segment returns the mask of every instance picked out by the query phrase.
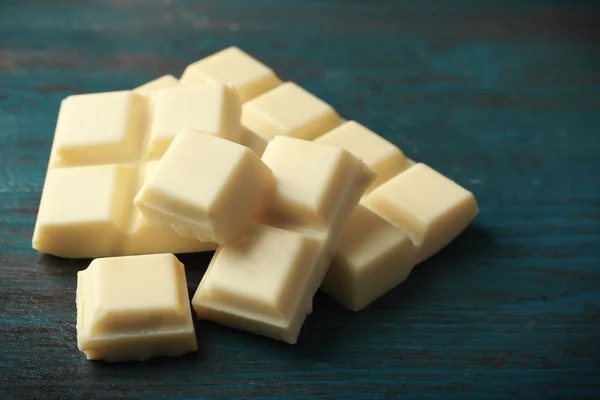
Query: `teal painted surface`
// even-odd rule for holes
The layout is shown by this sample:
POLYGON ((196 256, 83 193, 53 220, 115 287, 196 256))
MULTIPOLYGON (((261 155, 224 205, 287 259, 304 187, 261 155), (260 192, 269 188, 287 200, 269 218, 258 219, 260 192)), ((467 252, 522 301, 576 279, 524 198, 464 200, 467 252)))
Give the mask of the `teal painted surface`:
MULTIPOLYGON (((542 1, 275 1, 30 1, 2 0, 0 8, 0 398, 227 398, 254 397, 380 399, 403 397, 411 399, 566 399, 593 398, 600 390, 600 160, 600 7, 592 2, 542 1), (75 344, 75 274, 87 264, 41 256, 29 247, 60 100, 69 94, 130 88, 165 73, 179 74, 186 64, 230 45, 238 45, 276 69, 283 77, 297 82, 333 104, 343 116, 360 121, 399 145, 412 158, 424 161, 474 192, 481 204, 481 214, 471 228, 443 252, 419 267, 406 283, 358 314, 348 312, 321 293, 295 347, 205 322, 197 323, 200 353, 178 359, 116 365, 87 362, 75 344)), ((184 256, 190 289, 195 290, 210 256, 184 256)))

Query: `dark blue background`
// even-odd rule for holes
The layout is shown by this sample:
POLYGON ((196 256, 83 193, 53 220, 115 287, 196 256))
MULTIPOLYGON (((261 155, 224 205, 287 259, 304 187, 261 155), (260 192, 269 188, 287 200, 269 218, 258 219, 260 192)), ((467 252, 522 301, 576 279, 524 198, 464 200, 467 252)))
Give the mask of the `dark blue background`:
MULTIPOLYGON (((176 397, 273 397, 288 394, 287 398, 394 398, 401 393, 412 399, 464 398, 483 399, 587 399, 600 390, 600 161, 600 9, 597 2, 561 1, 313 1, 243 0, 183 1, 32 1, 0 0, 0 398, 176 397), (204 322, 197 324, 200 353, 180 358, 114 365, 86 361, 75 344, 75 274, 88 264, 37 255, 30 243, 60 100, 70 94, 131 88, 165 73, 180 74, 188 63, 235 44, 274 68, 283 78, 295 81, 331 103, 344 117, 357 120, 399 145, 411 158, 426 162, 474 192, 482 209, 475 223, 453 244, 417 269, 406 283, 358 314, 348 312, 321 293, 316 296, 314 313, 307 321, 296 347, 204 322)), ((210 258, 186 256, 190 289, 194 291, 210 258)))

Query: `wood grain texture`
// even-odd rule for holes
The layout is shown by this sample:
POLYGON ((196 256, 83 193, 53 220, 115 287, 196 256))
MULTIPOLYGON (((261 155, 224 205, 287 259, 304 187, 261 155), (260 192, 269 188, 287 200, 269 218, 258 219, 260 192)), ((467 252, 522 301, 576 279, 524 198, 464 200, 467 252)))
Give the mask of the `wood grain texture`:
MULTIPOLYGON (((596 2, 560 1, 300 1, 257 0, 167 1, 45 1, 1 0, 0 5, 0 398, 254 398, 433 399, 590 399, 600 392, 600 134, 600 8, 596 2), (86 361, 75 343, 75 274, 88 264, 36 254, 30 243, 60 100, 69 94, 131 88, 164 73, 180 74, 186 64, 230 45, 237 45, 331 103, 343 116, 360 121, 399 145, 411 158, 424 161, 474 192, 482 210, 474 225, 444 251, 416 269, 408 281, 360 313, 348 312, 321 293, 295 347, 205 322, 197 322, 200 353, 186 357, 116 365, 86 361)), ((187 264, 189 289, 194 291, 209 260, 209 255, 180 257, 187 264)))

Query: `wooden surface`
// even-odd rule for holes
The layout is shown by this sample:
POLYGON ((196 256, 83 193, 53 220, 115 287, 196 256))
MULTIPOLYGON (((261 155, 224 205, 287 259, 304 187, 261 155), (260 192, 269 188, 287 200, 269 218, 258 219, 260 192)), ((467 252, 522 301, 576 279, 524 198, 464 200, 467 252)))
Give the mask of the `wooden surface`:
MULTIPOLYGON (((600 10, 593 2, 557 1, 311 1, 245 0, 181 1, 38 1, 0 0, 0 398, 230 398, 251 397, 385 399, 403 396, 412 399, 584 399, 600 392, 600 10), (180 74, 186 64, 234 43, 331 103, 345 117, 358 120, 396 143, 412 158, 426 162, 476 193, 482 211, 475 224, 448 248, 418 268, 406 283, 358 314, 346 311, 323 294, 317 294, 314 313, 307 321, 296 347, 205 322, 197 323, 200 352, 181 358, 115 365, 86 361, 75 344, 75 274, 88 264, 44 256, 32 251, 30 242, 60 100, 69 94, 131 88, 164 73, 180 74)), ((210 258, 185 255, 190 290, 194 290, 210 258)))

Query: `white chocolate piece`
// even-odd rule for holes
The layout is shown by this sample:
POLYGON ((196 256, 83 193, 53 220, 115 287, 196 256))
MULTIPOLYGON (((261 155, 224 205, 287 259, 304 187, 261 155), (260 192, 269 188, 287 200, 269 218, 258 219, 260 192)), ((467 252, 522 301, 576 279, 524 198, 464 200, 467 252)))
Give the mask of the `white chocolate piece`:
POLYGON ((298 334, 297 330, 288 331, 289 317, 300 306, 299 302, 306 297, 302 292, 309 276, 306 269, 314 265, 319 251, 319 242, 313 237, 294 232, 261 225, 252 224, 245 228, 241 239, 236 244, 219 247, 192 301, 197 313, 204 318, 219 320, 221 314, 231 314, 232 320, 229 325, 245 327, 256 333, 269 335, 288 342, 294 342, 298 334), (242 309, 246 318, 236 322, 235 315, 242 309))
POLYGON ((216 247, 214 243, 181 238, 172 232, 163 233, 160 229, 148 227, 142 220, 132 201, 143 180, 148 160, 145 149, 149 136, 148 132, 151 104, 146 96, 131 92, 104 93, 70 96, 62 102, 57 124, 55 141, 52 146, 48 170, 32 241, 33 247, 40 251, 62 257, 83 258, 127 255, 164 252, 191 252, 212 250, 216 247))
POLYGON ((177 86, 181 85, 180 84, 179 80, 172 75, 165 75, 139 86, 132 91, 144 95, 150 95, 161 89, 177 86))
POLYGON ((321 289, 351 311, 357 311, 363 308, 405 280, 415 266, 416 250, 410 238, 404 233, 365 207, 359 204, 346 225, 338 252, 334 259, 322 284, 321 289))
POLYGON ((140 154, 143 135, 144 105, 144 98, 130 91, 104 93, 69 96, 61 103, 61 114, 66 117, 59 119, 55 136, 57 155, 60 159, 62 164, 75 165, 80 165, 116 162, 129 162, 137 160, 140 154))
MULTIPOLYGON (((129 254, 176 253, 183 253, 216 250, 217 246, 216 243, 208 242, 202 242, 194 239, 183 237, 172 230, 148 225, 143 219, 141 212, 134 208, 134 218, 129 227, 126 235, 122 243, 123 247, 120 254, 129 254)), ((155 174, 159 163, 157 160, 146 163, 143 178, 143 182, 149 182, 151 177, 155 174)))
POLYGON ((154 96, 154 116, 151 127, 148 153, 150 158, 157 159, 161 157, 167 149, 176 135, 185 128, 190 128, 233 141, 239 141, 241 128, 240 123, 240 104, 239 97, 234 90, 225 85, 214 84, 187 86, 182 85, 160 90, 154 96))
POLYGON ((287 82, 244 104, 242 108, 242 125, 249 129, 267 141, 273 139, 276 135, 281 135, 308 140, 312 140, 341 124, 342 120, 331 106, 307 91, 292 82, 287 82))
POLYGON ((135 198, 134 203, 141 212, 145 221, 149 224, 172 229, 183 236, 204 240, 208 239, 222 244, 230 242, 247 224, 252 213, 258 209, 265 197, 272 189, 274 181, 271 171, 250 149, 235 143, 190 129, 185 129, 176 138, 159 163, 156 171, 150 179, 144 184, 135 198))
POLYGON ((111 165, 51 169, 48 173, 38 215, 38 225, 33 238, 33 247, 43 252, 73 258, 98 257, 113 253, 119 242, 119 234, 125 227, 125 217, 131 197, 129 193, 135 178, 133 169, 127 166, 111 165))
POLYGON ((79 272, 76 298, 77 306, 77 340, 79 349, 85 353, 88 359, 112 361, 144 360, 157 356, 178 356, 198 350, 191 315, 184 266, 171 254, 151 255, 95 259, 86 270, 79 272))
POLYGON ((242 126, 241 136, 240 140, 240 144, 244 145, 254 151, 257 155, 257 156, 261 157, 265 150, 267 145, 268 141, 257 135, 248 129, 242 126))
POLYGON ((263 93, 272 89, 281 84, 281 81, 270 68, 236 47, 230 47, 189 65, 185 70, 181 78, 182 84, 201 84, 213 82, 217 82, 230 85, 238 91, 242 102, 245 102, 263 93))
POLYGON ((255 216, 258 224, 248 226, 237 243, 219 247, 192 300, 192 304, 199 318, 205 319, 295 344, 306 316, 312 311, 312 298, 323 280, 345 224, 364 191, 375 178, 375 174, 358 159, 344 150, 291 138, 279 136, 267 145, 263 160, 272 170, 277 180, 275 191, 267 205, 268 210, 255 216), (290 188, 309 191, 300 199, 313 208, 309 210, 296 207, 284 194, 290 188), (314 165, 309 169, 304 168, 309 164, 314 165), (272 207, 278 203, 277 211, 272 207))
POLYGON ((479 209, 473 194, 451 180, 424 164, 418 163, 373 191, 363 201, 364 205, 408 235, 418 249, 417 262, 421 262, 439 251, 449 243, 465 229, 478 213, 479 209))
POLYGON ((357 174, 357 168, 363 168, 363 164, 356 161, 356 157, 343 149, 324 145, 317 145, 313 142, 292 139, 284 137, 276 137, 268 146, 262 157, 263 161, 271 168, 277 182, 275 190, 271 197, 266 220, 275 225, 280 221, 317 230, 328 229, 335 218, 339 207, 340 200, 339 195, 345 192, 348 182, 357 174))
POLYGON ((338 127, 315 139, 315 142, 342 148, 348 151, 359 158, 379 175, 367 191, 369 192, 394 176, 406 169, 410 166, 408 160, 400 149, 396 146, 357 122, 353 121, 347 121, 338 127))

